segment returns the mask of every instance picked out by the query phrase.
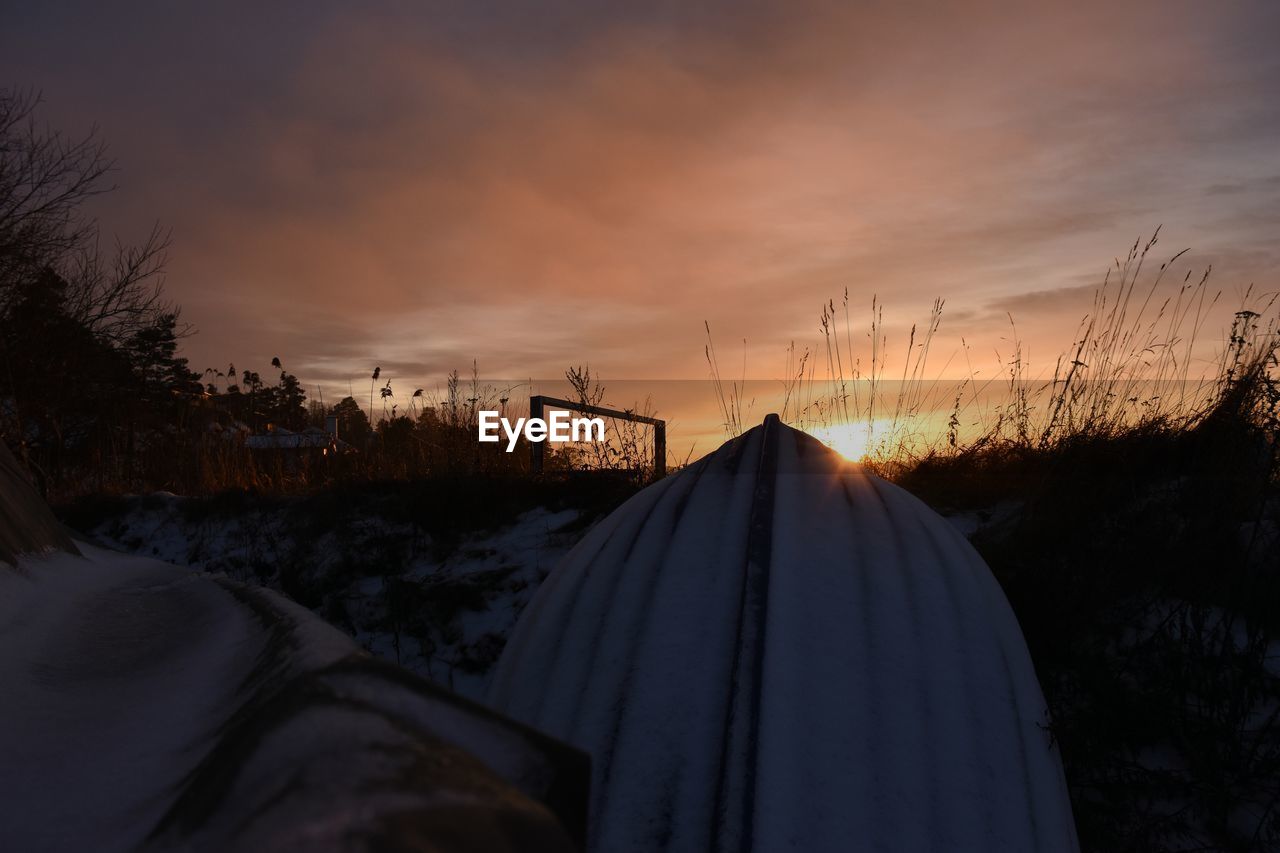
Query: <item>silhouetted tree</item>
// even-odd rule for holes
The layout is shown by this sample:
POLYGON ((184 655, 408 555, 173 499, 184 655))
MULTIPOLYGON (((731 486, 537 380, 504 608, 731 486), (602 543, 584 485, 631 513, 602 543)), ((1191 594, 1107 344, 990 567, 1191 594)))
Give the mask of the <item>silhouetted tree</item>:
MULTIPOLYGON (((281 369, 279 383, 271 389, 268 414, 270 422, 288 429, 297 431, 306 428, 308 419, 306 405, 306 396, 297 377, 281 369)), ((277 358, 274 362, 279 367, 279 362, 277 358)))
POLYGON ((168 244, 168 234, 157 228, 138 246, 120 246, 113 255, 100 252, 97 222, 83 211, 86 201, 113 188, 104 182, 112 164, 96 131, 76 141, 42 125, 34 118, 41 99, 34 94, 0 89, 0 314, 4 313, 23 287, 40 280, 47 269, 53 271, 65 285, 61 298, 64 313, 102 338, 120 345, 137 332, 155 325, 162 314, 173 314, 175 335, 180 337, 189 330, 178 322, 180 312, 164 299, 160 278, 168 244))
POLYGON ((167 401, 175 396, 201 393, 200 377, 189 369, 187 359, 178 355, 177 315, 170 313, 158 315, 153 324, 139 329, 126 341, 123 348, 130 360, 148 399, 155 401, 167 401))
POLYGON ((40 99, 32 94, 0 89, 0 436, 14 446, 30 467, 58 477, 69 456, 101 467, 103 460, 123 460, 127 474, 141 433, 172 432, 173 418, 186 399, 203 392, 178 351, 178 341, 189 331, 176 308, 163 299, 160 276, 168 238, 157 229, 139 246, 120 247, 110 255, 99 252, 98 227, 83 207, 89 199, 112 188, 104 182, 111 163, 96 132, 76 141, 48 128, 34 118, 40 99))
POLYGON ((14 290, 3 316, 4 335, 0 335, 0 354, 5 362, 0 378, 4 432, 31 468, 44 477, 57 475, 69 446, 88 451, 91 442, 99 448, 111 446, 109 430, 98 429, 105 424, 125 423, 134 404, 139 378, 132 372, 127 355, 99 339, 66 311, 66 282, 48 269, 41 276, 14 290))
POLYGON ((338 418, 339 438, 357 447, 363 448, 367 446, 372 431, 368 417, 352 397, 348 396, 339 401, 333 408, 331 413, 338 418))

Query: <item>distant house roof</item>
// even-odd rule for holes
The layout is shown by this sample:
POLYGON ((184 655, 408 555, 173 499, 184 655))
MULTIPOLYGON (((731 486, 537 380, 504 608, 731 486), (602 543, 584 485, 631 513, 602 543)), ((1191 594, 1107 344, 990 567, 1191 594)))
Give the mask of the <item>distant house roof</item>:
POLYGON ((252 449, 269 449, 274 450, 287 449, 334 448, 346 443, 340 442, 325 430, 312 427, 300 433, 281 428, 275 429, 268 433, 248 436, 245 440, 245 447, 252 449))

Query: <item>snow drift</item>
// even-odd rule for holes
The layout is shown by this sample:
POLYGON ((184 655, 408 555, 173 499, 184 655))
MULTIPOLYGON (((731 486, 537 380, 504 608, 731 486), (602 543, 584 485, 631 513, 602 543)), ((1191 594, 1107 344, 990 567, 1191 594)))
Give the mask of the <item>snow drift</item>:
POLYGON ((952 526, 906 492, 846 462, 819 442, 772 417, 685 470, 637 494, 589 534, 552 573, 524 613, 498 665, 490 696, 495 707, 589 752, 593 758, 589 848, 598 851, 827 851, 856 849, 906 851, 1075 851, 1077 843, 1060 759, 1046 730, 1046 708, 1020 629, 994 578, 971 546, 952 526))
POLYGON ((153 561, 71 544, 0 444, 0 558, 0 641, 0 851, 99 851, 356 850, 449 851, 573 850, 585 809, 587 761, 584 755, 359 652, 350 639, 290 601, 261 589, 153 561))

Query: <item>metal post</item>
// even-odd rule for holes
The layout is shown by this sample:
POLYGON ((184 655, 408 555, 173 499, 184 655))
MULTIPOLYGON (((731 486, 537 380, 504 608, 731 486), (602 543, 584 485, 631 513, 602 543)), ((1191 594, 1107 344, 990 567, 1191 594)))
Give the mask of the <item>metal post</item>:
POLYGON ((666 446, 665 423, 660 422, 653 425, 654 435, 654 473, 655 479, 664 477, 666 473, 666 446))
MULTIPOLYGON (((530 445, 531 473, 536 474, 542 473, 544 465, 544 442, 532 441, 530 445)), ((535 395, 530 397, 530 418, 543 418, 545 406, 543 395, 535 395)))

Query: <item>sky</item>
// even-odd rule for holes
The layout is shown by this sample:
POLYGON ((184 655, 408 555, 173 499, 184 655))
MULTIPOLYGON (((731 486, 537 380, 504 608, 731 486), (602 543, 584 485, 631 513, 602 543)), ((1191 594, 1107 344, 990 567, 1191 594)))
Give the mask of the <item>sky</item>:
POLYGON ((1069 342, 1110 262, 1161 224, 1160 260, 1188 247, 1178 270, 1213 267, 1213 282, 1231 305, 1248 286, 1273 291, 1280 277, 1280 5, 1271 2, 1006 3, 826 2, 374 2, 355 4, 8 3, 0 36, 0 86, 41 90, 46 121, 74 136, 97 126, 116 161, 116 191, 94 203, 106 239, 138 240, 157 222, 173 231, 166 289, 199 332, 184 344, 194 368, 231 363, 267 373, 275 355, 306 384, 336 391, 365 385, 374 364, 400 387, 439 384, 452 368, 498 377, 554 377, 585 361, 605 379, 706 379, 704 321, 736 367, 757 378, 783 374, 787 342, 815 342, 821 305, 848 292, 856 326, 878 296, 891 346, 901 346, 937 296, 946 299, 937 368, 954 371, 961 336, 988 372, 1009 352, 1010 314, 1031 357, 1047 365, 1069 342))

